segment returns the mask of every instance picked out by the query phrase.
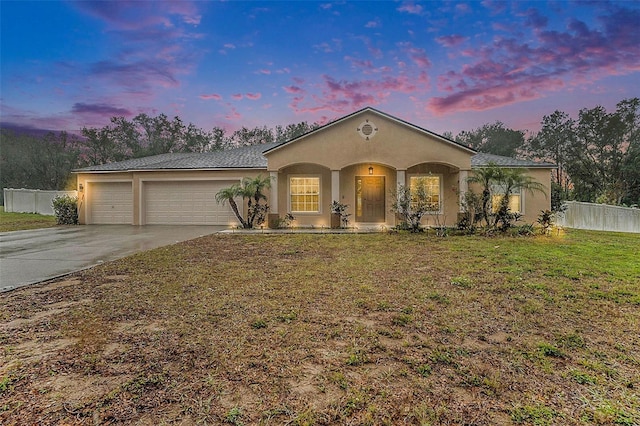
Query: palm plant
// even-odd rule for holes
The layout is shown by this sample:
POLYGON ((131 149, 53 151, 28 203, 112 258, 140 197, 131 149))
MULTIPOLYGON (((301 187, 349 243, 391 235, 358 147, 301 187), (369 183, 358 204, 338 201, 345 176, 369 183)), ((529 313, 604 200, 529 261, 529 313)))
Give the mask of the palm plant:
POLYGON ((495 217, 494 226, 498 225, 499 221, 503 221, 504 227, 508 227, 507 220, 509 212, 509 201, 511 194, 522 191, 527 191, 531 193, 536 192, 540 192, 547 196, 543 185, 530 176, 526 174, 526 170, 521 168, 515 168, 511 169, 503 169, 499 179, 496 183, 502 186, 504 192, 499 204, 498 210, 495 217))
POLYGON ((230 206, 236 217, 243 227, 244 229, 249 227, 247 223, 242 216, 239 211, 235 198, 243 195, 243 189, 239 184, 235 184, 230 187, 221 189, 215 196, 216 201, 223 204, 223 206, 225 202, 228 202, 230 206))
POLYGON ((486 221, 486 226, 490 226, 491 198, 491 186, 502 181, 505 171, 505 170, 490 162, 487 166, 473 170, 473 174, 468 179, 468 183, 478 183, 482 188, 482 195, 481 199, 482 205, 482 219, 486 221))
POLYGON ((248 215, 247 222, 251 225, 248 227, 252 227, 256 224, 263 223, 266 217, 267 212, 269 208, 266 202, 267 198, 263 193, 264 190, 271 187, 271 177, 259 175, 254 178, 244 178, 242 182, 243 194, 243 198, 248 198, 248 215), (260 203, 263 199, 265 203, 260 203))
POLYGON ((266 202, 267 198, 263 193, 264 189, 271 187, 271 178, 259 175, 254 178, 244 178, 240 184, 235 184, 230 187, 221 189, 215 196, 216 201, 223 204, 228 201, 236 217, 241 224, 243 228, 248 229, 252 228, 257 224, 263 223, 266 217, 269 208, 266 202), (248 207, 247 217, 246 221, 240 213, 235 198, 241 196, 244 202, 246 198, 248 207))

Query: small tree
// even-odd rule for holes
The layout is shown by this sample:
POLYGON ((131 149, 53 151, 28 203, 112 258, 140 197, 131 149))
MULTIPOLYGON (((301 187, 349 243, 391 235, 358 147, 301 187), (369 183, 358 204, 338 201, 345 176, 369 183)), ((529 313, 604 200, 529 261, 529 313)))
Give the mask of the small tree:
POLYGON ((462 209, 462 214, 457 224, 458 229, 467 231, 467 232, 473 234, 476 230, 476 225, 479 220, 481 220, 483 213, 482 209, 483 205, 481 196, 471 190, 469 190, 462 195, 461 205, 462 209))
POLYGON ((510 197, 513 193, 521 191, 527 191, 531 193, 536 192, 540 192, 546 195, 543 185, 527 174, 525 170, 520 168, 515 168, 511 169, 504 169, 496 183, 504 188, 504 193, 500 200, 497 212, 495 214, 493 227, 505 230, 510 227, 513 220, 518 220, 519 215, 510 211, 509 206, 510 197))
POLYGON ((439 206, 435 203, 430 202, 425 185, 417 185, 413 192, 409 186, 400 185, 397 190, 392 191, 392 199, 393 197, 392 209, 401 219, 405 227, 414 233, 422 231, 421 222, 422 218, 430 212, 439 210, 439 206))
POLYGON ((269 207, 266 203, 267 199, 263 192, 265 188, 270 188, 271 182, 270 178, 260 175, 254 178, 244 178, 240 184, 235 184, 230 187, 222 189, 216 194, 215 198, 218 203, 223 203, 228 202, 231 207, 233 212, 243 228, 250 229, 265 222, 269 207), (247 219, 245 220, 240 213, 235 198, 242 197, 243 201, 247 200, 248 209, 247 210, 247 219))
POLYGON ((482 187, 481 204, 481 218, 484 220, 487 227, 491 226, 490 215, 491 217, 491 189, 492 185, 500 182, 505 171, 493 163, 489 163, 486 167, 479 168, 473 171, 472 176, 468 178, 468 183, 477 183, 482 187))
POLYGON ((215 195, 216 202, 224 205, 225 202, 228 202, 230 206, 236 217, 241 224, 243 228, 249 228, 247 221, 245 221, 239 211, 235 198, 242 195, 242 190, 240 184, 235 184, 230 187, 222 189, 215 195))
POLYGON ((265 222, 269 208, 266 197, 263 193, 264 190, 270 188, 271 184, 271 180, 270 177, 264 177, 260 175, 254 178, 244 178, 242 182, 243 192, 244 192, 243 197, 248 199, 248 212, 247 221, 250 225, 249 228, 253 228, 255 225, 259 225, 265 222))

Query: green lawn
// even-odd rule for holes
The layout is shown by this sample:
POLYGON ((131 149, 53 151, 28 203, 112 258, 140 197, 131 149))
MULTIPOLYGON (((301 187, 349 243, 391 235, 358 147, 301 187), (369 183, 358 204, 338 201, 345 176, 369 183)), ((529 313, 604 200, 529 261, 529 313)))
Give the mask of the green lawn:
POLYGON ((0 338, 0 423, 51 424, 292 424, 413 424, 636 425, 640 423, 640 235, 571 231, 559 235, 527 238, 448 237, 402 234, 338 235, 215 235, 139 254, 88 270, 48 285, 24 289, 1 295, 0 338))
POLYGON ((0 207, 0 232, 4 232, 42 228, 52 227, 56 226, 56 220, 54 216, 48 216, 30 213, 10 213, 4 211, 4 207, 0 207))

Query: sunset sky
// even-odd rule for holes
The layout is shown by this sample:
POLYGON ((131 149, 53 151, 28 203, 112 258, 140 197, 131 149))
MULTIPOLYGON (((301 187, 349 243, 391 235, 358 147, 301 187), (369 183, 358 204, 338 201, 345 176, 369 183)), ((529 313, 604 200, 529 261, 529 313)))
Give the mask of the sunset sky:
POLYGON ((139 113, 176 115, 209 131, 214 125, 232 131, 240 127, 269 126, 305 121, 325 123, 368 105, 435 132, 469 130, 500 119, 510 128, 536 131, 543 116, 559 108, 575 117, 579 109, 601 105, 612 111, 619 100, 640 95, 640 1, 598 3, 554 1, 385 2, 101 1, 0 1, 0 6, 1 25, 0 68, 0 122, 16 127, 76 131, 85 126, 104 127, 112 116, 132 117, 139 113))

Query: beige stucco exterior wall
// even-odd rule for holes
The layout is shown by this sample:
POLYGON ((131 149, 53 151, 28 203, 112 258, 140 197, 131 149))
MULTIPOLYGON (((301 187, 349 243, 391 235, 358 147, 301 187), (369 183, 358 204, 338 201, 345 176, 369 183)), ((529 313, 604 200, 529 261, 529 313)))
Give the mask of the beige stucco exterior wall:
MULTIPOLYGON (((546 168, 530 168, 526 170, 528 175, 544 186, 544 193, 537 191, 532 192, 526 191, 522 191, 522 209, 523 219, 518 223, 535 223, 539 215, 542 210, 547 210, 551 208, 551 173, 552 169, 546 168)), ((483 193, 480 185, 476 184, 470 184, 469 189, 479 194, 483 193)))
POLYGON ((544 194, 537 191, 533 192, 525 191, 523 193, 523 212, 524 216, 523 220, 528 223, 535 223, 539 215, 542 210, 550 210, 551 206, 551 169, 539 168, 541 169, 528 169, 527 173, 544 186, 544 194))
POLYGON ((428 214, 423 218, 422 223, 429 226, 441 226, 443 225, 452 226, 456 224, 459 210, 459 171, 455 168, 440 164, 423 163, 415 166, 407 170, 405 185, 409 185, 411 176, 437 175, 441 177, 442 186, 441 193, 441 197, 443 208, 439 214, 428 214))
POLYGON ((295 218, 294 226, 298 226, 329 227, 330 225, 331 186, 331 171, 324 167, 314 164, 296 164, 284 168, 278 174, 278 213, 281 218, 287 213, 291 212, 290 206, 289 187, 289 178, 299 176, 320 177, 320 213, 293 213, 295 218))
MULTIPOLYGON (((322 179, 321 199, 322 209, 321 214, 296 214, 296 225, 330 226, 330 205, 332 201, 331 171, 339 171, 339 201, 350 206, 348 212, 352 214, 351 223, 355 222, 355 177, 369 175, 369 167, 373 167, 373 176, 385 176, 385 225, 394 226, 397 220, 391 210, 393 200, 392 192, 397 186, 397 171, 410 171, 415 174, 432 172, 442 174, 444 208, 440 220, 452 225, 456 222, 458 209, 458 171, 470 170, 472 152, 457 145, 408 125, 370 111, 366 111, 288 144, 266 153, 269 171, 278 173, 279 216, 289 213, 289 199, 288 176, 296 174, 321 175, 322 179), (356 131, 366 120, 377 128, 377 133, 367 141, 356 131)), ((409 184, 409 172, 406 173, 404 185, 409 184)))
POLYGON ((385 165, 398 170, 405 170, 414 165, 428 161, 449 164, 468 171, 471 167, 471 157, 473 153, 461 147, 380 115, 369 112, 365 112, 278 148, 266 154, 269 170, 276 171, 293 164, 306 163, 319 164, 331 170, 340 170, 350 165, 367 163, 385 165), (356 130, 367 119, 377 127, 378 131, 368 142, 356 130))
MULTIPOLYGON (((79 222, 85 225, 87 217, 87 202, 89 201, 92 182, 123 182, 127 181, 132 183, 133 225, 141 225, 140 221, 143 216, 142 207, 142 186, 145 181, 187 181, 203 180, 240 181, 245 177, 255 177, 259 175, 268 176, 266 170, 242 170, 169 170, 104 173, 78 173, 77 178, 79 205, 79 222), (79 191, 82 184, 83 191, 79 191)), ((265 191, 266 196, 270 197, 269 191, 265 191)))

